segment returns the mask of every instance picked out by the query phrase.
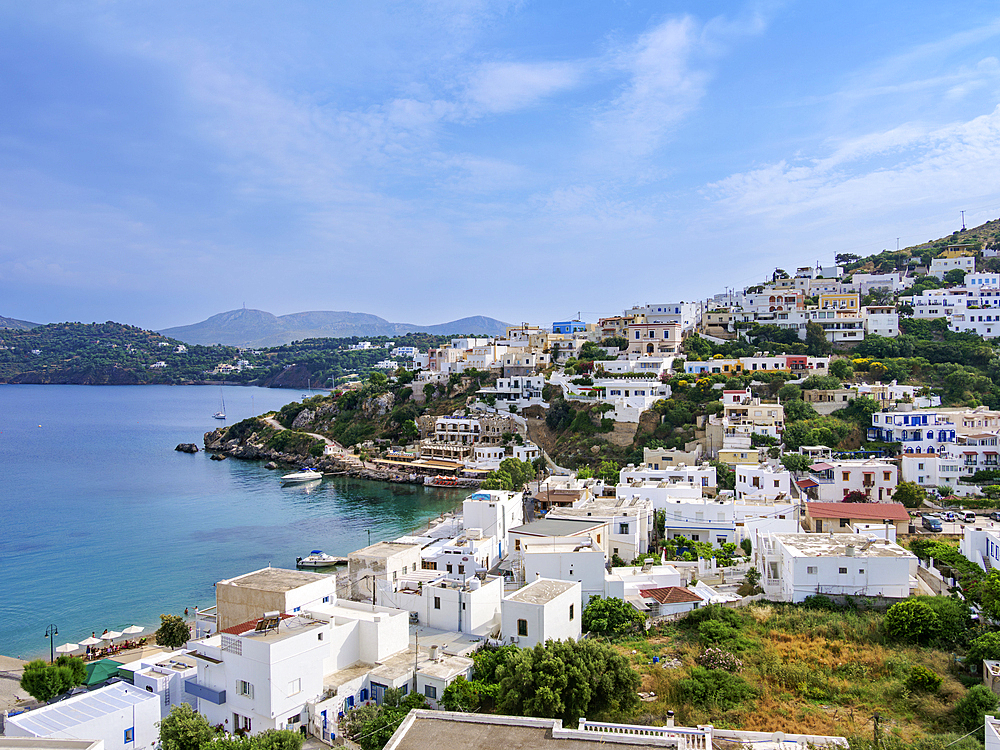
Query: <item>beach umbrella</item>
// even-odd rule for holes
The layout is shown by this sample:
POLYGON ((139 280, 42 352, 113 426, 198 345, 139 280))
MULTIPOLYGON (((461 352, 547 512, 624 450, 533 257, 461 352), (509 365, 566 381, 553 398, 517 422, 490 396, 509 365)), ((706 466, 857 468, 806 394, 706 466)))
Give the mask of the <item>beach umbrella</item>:
POLYGON ((101 642, 99 638, 93 637, 89 637, 82 641, 81 641, 79 645, 84 646, 92 646, 97 645, 101 642))
POLYGON ((55 651, 59 653, 71 653, 71 652, 79 649, 81 645, 74 643, 66 643, 57 647, 56 647, 55 651))
POLYGON ((132 635, 140 633, 144 631, 144 627, 140 626, 133 625, 124 629, 121 633, 128 635, 132 635))
POLYGON ((111 630, 106 632, 99 637, 103 640, 111 641, 115 638, 122 636, 122 631, 115 631, 111 630))

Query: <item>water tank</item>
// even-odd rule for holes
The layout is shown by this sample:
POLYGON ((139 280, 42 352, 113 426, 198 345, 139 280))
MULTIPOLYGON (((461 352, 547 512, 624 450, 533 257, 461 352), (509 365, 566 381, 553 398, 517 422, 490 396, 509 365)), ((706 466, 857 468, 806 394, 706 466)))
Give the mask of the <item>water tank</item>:
POLYGON ((438 645, 432 645, 430 648, 430 655, 429 657, 431 661, 436 662, 438 659, 439 648, 438 645))
POLYGON ((846 548, 846 556, 850 557, 854 557, 855 555, 855 546, 853 545, 847 545, 846 548))
POLYGON ((482 584, 478 577, 471 577, 468 582, 468 587, 470 591, 475 591, 480 589, 482 584))

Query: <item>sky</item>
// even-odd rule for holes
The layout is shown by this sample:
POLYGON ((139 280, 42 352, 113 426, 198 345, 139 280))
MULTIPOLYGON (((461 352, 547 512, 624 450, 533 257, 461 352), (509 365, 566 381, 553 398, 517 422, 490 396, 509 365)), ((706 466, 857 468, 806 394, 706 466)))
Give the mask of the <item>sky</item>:
POLYGON ((544 324, 579 316, 591 321, 638 304, 686 301, 759 282, 771 271, 916 244, 960 229, 1000 217, 1000 11, 995 2, 721 2, 412 0, 407 2, 50 1, 0 5, 0 315, 37 322, 114 320, 153 329, 189 324, 243 305, 280 315, 309 310, 350 310, 402 322, 433 324, 473 315, 544 324))

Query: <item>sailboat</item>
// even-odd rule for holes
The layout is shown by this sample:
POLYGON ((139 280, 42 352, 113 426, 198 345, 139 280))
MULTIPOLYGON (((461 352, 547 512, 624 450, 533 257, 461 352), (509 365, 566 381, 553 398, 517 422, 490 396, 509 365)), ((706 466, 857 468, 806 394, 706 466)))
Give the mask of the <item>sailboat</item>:
POLYGON ((226 419, 224 396, 220 387, 220 401, 221 405, 220 410, 213 414, 213 417, 217 419, 224 420, 226 419))

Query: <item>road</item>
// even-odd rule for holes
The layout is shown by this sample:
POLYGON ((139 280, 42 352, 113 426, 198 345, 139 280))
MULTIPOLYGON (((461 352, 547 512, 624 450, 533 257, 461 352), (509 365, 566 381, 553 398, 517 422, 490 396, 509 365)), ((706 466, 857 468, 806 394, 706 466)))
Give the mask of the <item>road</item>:
POLYGON ((979 515, 975 524, 968 524, 958 521, 954 522, 942 520, 942 532, 932 532, 922 528, 920 516, 912 519, 916 529, 916 533, 924 533, 928 535, 934 535, 938 533, 947 534, 962 535, 966 526, 969 525, 981 528, 991 529, 1000 531, 1000 522, 990 520, 987 515, 979 515))

